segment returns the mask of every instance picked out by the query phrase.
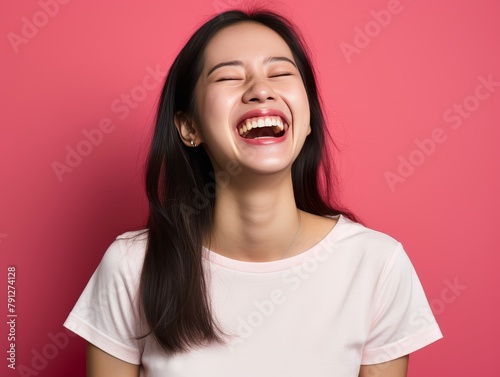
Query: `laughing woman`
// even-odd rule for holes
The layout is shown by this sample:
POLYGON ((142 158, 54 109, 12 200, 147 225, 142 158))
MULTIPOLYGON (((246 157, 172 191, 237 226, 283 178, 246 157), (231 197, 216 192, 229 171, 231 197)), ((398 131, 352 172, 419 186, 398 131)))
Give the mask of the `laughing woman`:
POLYGON ((87 372, 90 377, 175 376, 260 376, 360 376, 405 377, 409 354, 442 337, 416 274, 401 244, 387 235, 362 226, 353 215, 339 207, 328 189, 328 159, 324 157, 325 124, 311 64, 297 30, 281 16, 265 11, 229 11, 215 17, 198 29, 181 51, 170 69, 160 100, 146 174, 146 187, 150 205, 148 230, 123 234, 111 245, 64 325, 87 340, 87 372))

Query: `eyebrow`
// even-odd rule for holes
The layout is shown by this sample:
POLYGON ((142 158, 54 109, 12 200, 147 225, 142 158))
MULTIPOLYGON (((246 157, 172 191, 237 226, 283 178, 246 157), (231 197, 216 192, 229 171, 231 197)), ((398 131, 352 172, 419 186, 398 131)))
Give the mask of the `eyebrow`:
MULTIPOLYGON (((211 68, 207 74, 207 77, 215 70, 225 66, 242 66, 244 65, 242 61, 238 60, 231 60, 233 61, 222 62, 217 64, 213 67, 211 68)), ((283 61, 291 63, 296 68, 296 64, 290 59, 286 57, 282 56, 276 56, 274 57, 269 57, 264 59, 263 63, 266 64, 275 62, 279 62, 283 61)))

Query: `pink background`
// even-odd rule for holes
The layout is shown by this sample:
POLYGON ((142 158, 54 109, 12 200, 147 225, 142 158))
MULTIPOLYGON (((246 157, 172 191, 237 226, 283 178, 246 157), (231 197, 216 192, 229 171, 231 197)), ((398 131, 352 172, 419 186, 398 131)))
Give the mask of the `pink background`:
MULTIPOLYGON (((341 150, 337 155, 345 203, 371 227, 388 233, 402 242, 418 272, 445 338, 411 356, 409 376, 486 376, 497 370, 499 327, 498 271, 500 238, 497 226, 499 179, 500 58, 498 48, 500 5, 494 1, 349 1, 311 0, 277 3, 276 8, 296 22, 303 31, 313 53, 330 128, 341 150)), ((5 3, 0 14, 1 88, 2 121, 0 143, 1 194, 0 199, 0 278, 4 287, 0 308, 1 375, 84 376, 84 341, 65 334, 62 324, 111 241, 121 232, 143 226, 147 208, 142 189, 142 168, 160 85, 155 70, 165 72, 195 26, 215 12, 239 3, 235 0, 141 1, 29 1, 5 3), (7 266, 16 266, 16 327, 17 371, 7 369, 7 266)))

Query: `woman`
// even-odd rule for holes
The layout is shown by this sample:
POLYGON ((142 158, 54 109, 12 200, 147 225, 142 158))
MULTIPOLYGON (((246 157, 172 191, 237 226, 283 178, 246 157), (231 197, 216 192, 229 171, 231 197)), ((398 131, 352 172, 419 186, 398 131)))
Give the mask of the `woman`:
POLYGON ((287 21, 274 13, 229 11, 210 19, 192 36, 171 67, 162 93, 145 179, 150 205, 148 231, 123 234, 111 245, 65 325, 87 340, 88 376, 316 376, 406 376, 408 354, 442 337, 414 270, 399 241, 358 224, 353 215, 324 199, 331 193, 319 188, 318 181, 329 182, 328 160, 323 158, 324 122, 313 72, 299 35, 287 21), (326 181, 319 172, 326 172, 326 181))

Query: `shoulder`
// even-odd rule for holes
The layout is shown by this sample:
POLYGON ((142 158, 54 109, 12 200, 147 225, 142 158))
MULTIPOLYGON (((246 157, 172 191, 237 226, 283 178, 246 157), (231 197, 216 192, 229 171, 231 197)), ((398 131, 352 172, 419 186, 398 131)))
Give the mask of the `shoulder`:
POLYGON ((112 242, 104 254, 98 268, 102 274, 111 275, 120 275, 125 278, 133 278, 137 279, 141 272, 145 256, 148 234, 146 230, 135 231, 127 232, 120 235, 112 242))
POLYGON ((124 253, 133 255, 140 254, 144 254, 146 247, 148 239, 148 229, 139 230, 126 232, 116 237, 114 242, 118 247, 122 249, 124 253))
POLYGON ((362 264, 382 268, 393 260, 397 254, 404 252, 402 245, 398 240, 385 233, 353 221, 341 215, 329 237, 325 238, 327 247, 332 248, 339 257, 343 259, 350 259, 355 265, 362 264))
POLYGON ((376 252, 393 251, 400 243, 399 241, 388 234, 353 221, 344 216, 340 216, 339 220, 336 225, 334 231, 337 231, 337 241, 354 249, 359 250, 376 252))

